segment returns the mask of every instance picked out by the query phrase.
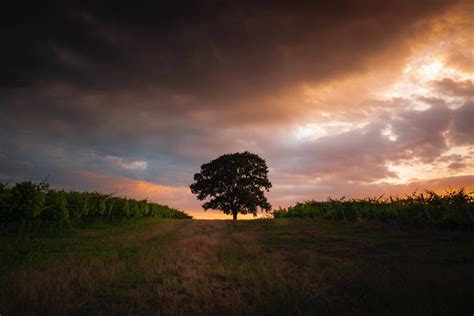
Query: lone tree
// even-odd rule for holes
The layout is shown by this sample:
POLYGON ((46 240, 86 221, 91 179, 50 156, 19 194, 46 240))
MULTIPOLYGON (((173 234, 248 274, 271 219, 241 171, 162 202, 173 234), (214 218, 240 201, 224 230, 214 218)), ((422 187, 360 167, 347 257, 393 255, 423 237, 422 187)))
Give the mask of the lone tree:
POLYGON ((264 159, 255 154, 246 151, 242 153, 225 154, 201 166, 201 172, 194 174, 194 183, 190 185, 191 192, 196 195, 200 201, 211 198, 201 206, 206 210, 211 209, 221 210, 226 214, 232 214, 235 221, 238 213, 245 214, 252 213, 255 217, 259 206, 262 211, 271 211, 271 206, 264 195, 263 188, 268 192, 272 185, 268 179, 268 168, 264 159))

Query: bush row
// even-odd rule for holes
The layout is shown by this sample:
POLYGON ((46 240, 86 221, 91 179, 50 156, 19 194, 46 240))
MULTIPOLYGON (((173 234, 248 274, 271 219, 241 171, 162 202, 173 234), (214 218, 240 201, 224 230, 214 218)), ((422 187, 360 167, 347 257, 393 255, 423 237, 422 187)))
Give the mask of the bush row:
POLYGON ((452 190, 440 195, 430 191, 423 193, 414 193, 403 198, 386 198, 382 196, 378 198, 354 199, 348 200, 344 198, 338 199, 329 199, 324 202, 311 200, 300 203, 285 209, 281 208, 273 212, 274 218, 321 218, 354 221, 361 219, 375 220, 385 222, 395 222, 412 225, 433 225, 461 229, 474 229, 474 197, 472 192, 468 193, 463 189, 458 190, 452 190))
POLYGON ((71 224, 79 221, 112 220, 118 220, 130 218, 153 217, 186 219, 191 217, 182 211, 167 206, 149 202, 145 200, 139 200, 117 197, 96 192, 83 192, 52 190, 46 182, 34 183, 29 181, 16 184, 12 186, 0 182, 0 223, 11 223, 38 220, 43 220, 60 224, 71 224))

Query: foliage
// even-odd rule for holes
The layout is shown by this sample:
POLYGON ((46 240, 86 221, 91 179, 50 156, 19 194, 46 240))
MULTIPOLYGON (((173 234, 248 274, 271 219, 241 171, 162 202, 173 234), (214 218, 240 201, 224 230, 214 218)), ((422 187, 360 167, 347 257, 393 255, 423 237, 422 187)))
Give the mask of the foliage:
POLYGON ((49 221, 51 221, 62 224, 69 224, 69 216, 67 202, 65 195, 67 194, 63 191, 48 190, 45 197, 45 202, 44 207, 40 214, 42 219, 49 221))
POLYGON ((270 211, 271 206, 264 195, 263 189, 269 191, 272 185, 268 179, 268 168, 264 159, 255 154, 247 152, 241 153, 225 154, 201 166, 201 172, 194 174, 194 183, 190 185, 191 192, 195 194, 199 200, 211 199, 202 205, 205 210, 212 209, 220 210, 227 214, 233 214, 234 219, 237 219, 237 213, 245 214, 249 213, 256 214, 258 208, 264 211, 270 211))
POLYGON ((0 223, 4 224, 43 221, 65 226, 81 221, 92 222, 98 220, 118 220, 130 218, 155 217, 164 218, 175 218, 182 219, 191 217, 182 211, 167 206, 149 202, 145 200, 137 201, 137 200, 107 195, 97 192, 91 192, 61 191, 50 189, 48 184, 44 182, 38 184, 28 181, 12 185, 0 183, 0 223))
POLYGON ((11 188, 6 186, 2 189, 6 191, 4 195, 5 200, 1 204, 7 206, 1 211, 4 215, 0 217, 6 221, 12 221, 31 220, 39 217, 44 208, 45 198, 45 193, 48 188, 48 184, 42 182, 38 184, 28 181, 19 183, 11 188))
POLYGON ((326 202, 311 200, 283 209, 275 210, 273 214, 275 218, 322 218, 340 220, 355 221, 361 219, 375 220, 383 222, 395 222, 412 225, 432 225, 444 227, 463 229, 474 229, 474 196, 472 192, 468 193, 463 189, 452 190, 440 195, 432 191, 427 191, 423 193, 414 193, 403 198, 386 198, 382 196, 378 198, 355 199, 347 200, 344 197, 338 200, 329 198, 326 202))

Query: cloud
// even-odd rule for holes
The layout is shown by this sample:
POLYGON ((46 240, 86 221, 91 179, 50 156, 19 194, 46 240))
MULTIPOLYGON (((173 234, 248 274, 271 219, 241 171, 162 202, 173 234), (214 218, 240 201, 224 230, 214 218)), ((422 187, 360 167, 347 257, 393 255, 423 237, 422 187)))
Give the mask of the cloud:
POLYGON ((145 161, 139 161, 141 160, 126 162, 123 158, 112 156, 106 156, 105 158, 106 160, 111 162, 117 166, 124 169, 133 170, 145 170, 149 164, 145 161))
POLYGON ((447 177, 468 173, 472 164, 467 154, 441 162, 447 152, 460 146, 472 148, 473 124, 472 81, 464 72, 450 69, 456 52, 465 53, 469 43, 464 23, 454 23, 464 10, 464 1, 393 1, 382 5, 376 1, 298 2, 277 2, 267 5, 251 1, 178 3, 167 5, 148 3, 142 6, 124 7, 116 3, 112 9, 100 3, 75 2, 48 2, 26 7, 6 6, 4 49, 0 53, 3 69, 0 80, 0 178, 40 180, 48 176, 55 185, 81 189, 113 190, 115 182, 127 194, 143 196, 142 191, 179 206, 194 208, 198 205, 184 191, 201 164, 223 153, 248 150, 261 154, 269 162, 276 191, 288 201, 307 196, 340 192, 375 192, 383 181, 405 181, 393 165, 410 164, 428 164, 447 177), (423 69, 433 71, 428 77, 419 73, 423 69), (396 85, 402 77, 405 84, 396 85), (382 93, 389 87, 393 93, 382 93), (412 69, 404 74, 408 64, 412 69), (437 46, 441 41, 446 49, 437 46))
POLYGON ((6 71, 2 81, 9 84, 34 85, 40 80, 64 81, 84 89, 99 91, 127 88, 140 89, 144 86, 167 93, 196 97, 201 101, 228 99, 229 93, 240 100, 301 82, 325 80, 357 71, 366 71, 376 56, 389 53, 392 45, 398 45, 398 55, 410 53, 405 43, 407 36, 415 36, 419 31, 417 24, 436 15, 453 6, 457 1, 396 1, 383 5, 353 1, 340 1, 330 5, 312 1, 294 3, 280 2, 264 5, 249 1, 234 3, 215 3, 211 1, 172 5, 146 4, 142 8, 117 6, 112 10, 95 3, 44 3, 36 6, 17 8, 5 8, 10 17, 5 23, 8 29, 4 56, 6 71), (49 17, 48 23, 41 23, 43 15, 49 17))
POLYGON ((474 127, 472 123, 474 120, 474 101, 468 101, 461 107, 455 112, 454 118, 452 124, 452 130, 450 136, 455 144, 461 145, 468 144, 472 144, 473 140, 474 132, 474 127))
POLYGON ((470 175, 466 176, 462 176, 446 177, 415 181, 405 184, 379 183, 362 183, 332 182, 301 183, 290 186, 281 186, 277 187, 270 193, 274 208, 283 207, 308 199, 325 200, 329 197, 336 198, 340 198, 344 196, 347 198, 355 198, 378 197, 382 195, 396 197, 394 196, 402 197, 415 191, 420 192, 427 190, 431 190, 440 193, 444 193, 450 188, 455 189, 464 188, 469 192, 473 191, 474 176, 470 175))
POLYGON ((474 88, 473 84, 471 80, 457 81, 450 78, 445 78, 438 81, 433 81, 432 84, 437 91, 445 95, 451 96, 466 97, 474 97, 474 88))
POLYGON ((285 162, 280 166, 284 171, 306 175, 310 175, 315 178, 370 182, 385 178, 396 178, 397 174, 390 170, 389 163, 399 163, 405 161, 415 161, 427 163, 433 163, 446 151, 450 148, 449 142, 453 142, 458 145, 474 145, 473 137, 474 133, 470 123, 474 119, 472 112, 474 108, 472 103, 468 103, 457 109, 450 109, 445 106, 434 106, 424 111, 410 110, 404 110, 392 111, 389 117, 384 116, 377 119, 373 119, 370 124, 339 133, 308 140, 286 148, 278 148, 277 152, 283 152, 281 160, 285 162), (386 133, 388 126, 391 133, 386 133))

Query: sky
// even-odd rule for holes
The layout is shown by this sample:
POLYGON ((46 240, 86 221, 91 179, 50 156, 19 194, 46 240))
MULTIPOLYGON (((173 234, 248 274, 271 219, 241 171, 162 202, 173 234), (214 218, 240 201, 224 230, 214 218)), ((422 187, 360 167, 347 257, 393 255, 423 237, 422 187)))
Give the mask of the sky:
POLYGON ((224 218, 219 212, 204 212, 188 188, 201 165, 225 153, 248 151, 258 154, 267 161, 272 189, 267 195, 274 208, 309 199, 395 195, 427 189, 438 191, 462 187, 474 191, 474 114, 473 87, 474 9, 471 1, 401 1, 211 1, 136 2, 128 1, 37 1, 32 4, 2 4, 0 67, 0 178, 4 181, 47 180, 56 188, 97 191, 153 201, 185 210, 196 218, 224 218))

